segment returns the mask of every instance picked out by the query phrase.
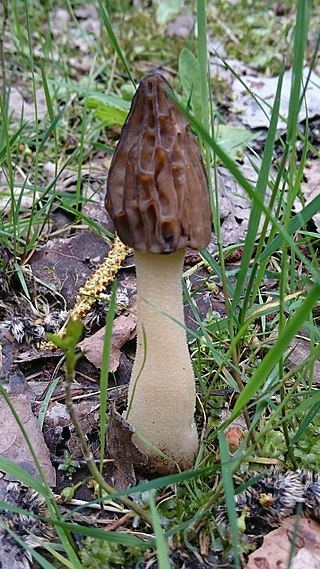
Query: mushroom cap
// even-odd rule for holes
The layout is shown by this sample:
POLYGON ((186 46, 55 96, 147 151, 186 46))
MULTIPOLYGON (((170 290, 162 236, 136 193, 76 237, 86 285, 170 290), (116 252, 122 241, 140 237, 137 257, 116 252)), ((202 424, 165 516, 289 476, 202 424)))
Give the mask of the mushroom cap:
POLYGON ((174 105, 167 92, 172 88, 161 74, 156 73, 147 76, 143 79, 133 99, 130 111, 122 130, 121 136, 113 157, 108 175, 106 207, 113 219, 117 233, 125 244, 141 252, 160 253, 170 253, 187 246, 196 249, 205 248, 209 242, 211 233, 211 217, 207 179, 198 143, 194 135, 190 131, 187 120, 174 105))

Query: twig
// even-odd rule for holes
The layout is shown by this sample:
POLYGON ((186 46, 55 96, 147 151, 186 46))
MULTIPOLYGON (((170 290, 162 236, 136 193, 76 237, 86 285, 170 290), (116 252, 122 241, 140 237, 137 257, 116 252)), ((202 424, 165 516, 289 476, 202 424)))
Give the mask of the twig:
MULTIPOLYGON (((65 375, 66 405, 68 411, 73 425, 80 442, 82 450, 86 463, 91 474, 102 490, 111 495, 117 493, 117 490, 108 484, 101 475, 95 463, 95 461, 91 451, 88 445, 74 409, 71 390, 71 385, 73 378, 73 373, 66 365, 65 375)), ((152 525, 151 520, 145 509, 141 507, 132 500, 125 496, 118 497, 125 506, 143 519, 148 525, 152 525)))

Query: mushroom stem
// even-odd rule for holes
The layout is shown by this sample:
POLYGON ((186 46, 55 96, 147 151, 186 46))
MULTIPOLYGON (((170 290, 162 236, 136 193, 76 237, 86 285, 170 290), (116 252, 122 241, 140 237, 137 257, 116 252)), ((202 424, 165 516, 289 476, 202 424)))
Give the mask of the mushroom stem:
MULTIPOLYGON (((183 249, 167 255, 160 255, 135 251, 138 299, 138 331, 136 356, 129 388, 128 407, 126 418, 133 428, 169 457, 183 469, 192 466, 198 445, 198 438, 194 421, 195 403, 195 381, 189 354, 184 323, 181 279, 184 254, 183 249)), ((159 458, 148 448, 139 442, 139 446, 149 455, 151 469, 166 472, 176 469, 176 465, 163 465, 163 458, 159 458)))

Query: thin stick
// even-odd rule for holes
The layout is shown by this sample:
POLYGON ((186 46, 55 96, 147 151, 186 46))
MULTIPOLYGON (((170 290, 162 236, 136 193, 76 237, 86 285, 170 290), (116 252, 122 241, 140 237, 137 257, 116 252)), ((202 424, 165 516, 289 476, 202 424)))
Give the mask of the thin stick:
MULTIPOLYGON (((74 409, 72 398, 71 387, 73 376, 72 371, 68 370, 66 365, 65 375, 66 405, 68 411, 73 425, 80 442, 84 457, 89 470, 94 479, 104 491, 111 495, 117 493, 117 490, 108 484, 101 475, 95 463, 95 461, 91 451, 88 445, 74 409)), ((119 498, 125 506, 143 519, 148 525, 152 525, 151 520, 145 509, 141 507, 128 497, 123 496, 119 498)))

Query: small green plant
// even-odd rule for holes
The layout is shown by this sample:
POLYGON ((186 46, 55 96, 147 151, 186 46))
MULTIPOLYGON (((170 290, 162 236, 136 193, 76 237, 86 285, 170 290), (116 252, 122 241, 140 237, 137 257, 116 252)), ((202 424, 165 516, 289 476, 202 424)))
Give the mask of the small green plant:
POLYGON ((110 543, 104 540, 88 537, 83 540, 80 552, 80 556, 83 568, 88 569, 110 569, 125 565, 133 564, 137 558, 141 556, 141 550, 136 547, 126 547, 120 544, 110 543))
POLYGON ((68 453, 70 452, 65 451, 64 454, 64 459, 63 463, 58 466, 58 470, 60 470, 65 473, 68 478, 72 479, 74 473, 80 468, 80 464, 79 461, 73 459, 72 454, 68 453))

